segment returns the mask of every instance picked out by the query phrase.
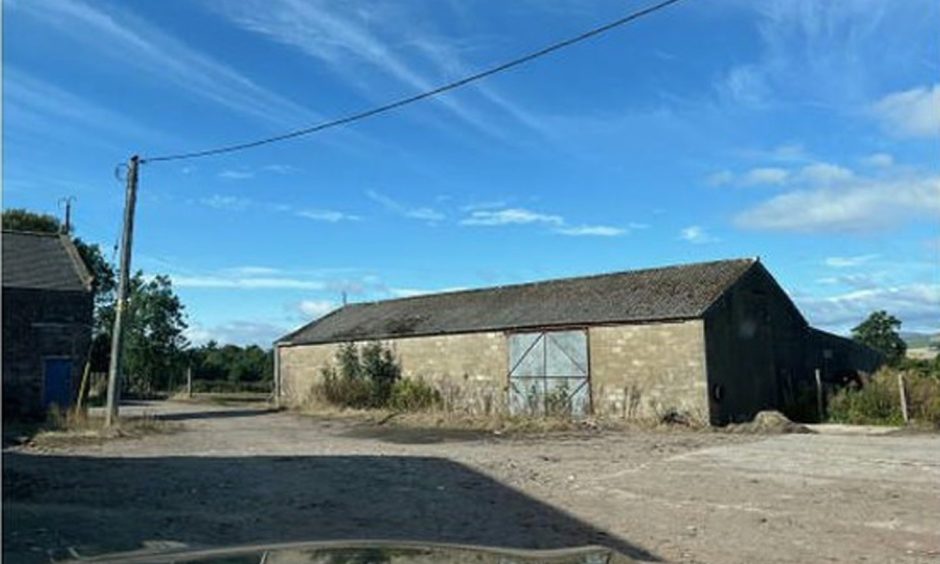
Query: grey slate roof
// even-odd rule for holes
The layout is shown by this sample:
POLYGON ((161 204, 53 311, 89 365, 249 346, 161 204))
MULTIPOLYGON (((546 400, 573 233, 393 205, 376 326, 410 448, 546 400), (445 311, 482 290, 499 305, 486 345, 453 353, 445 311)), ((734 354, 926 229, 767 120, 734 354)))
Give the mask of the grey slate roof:
POLYGON ((734 259, 515 285, 427 295, 376 302, 347 305, 281 338, 278 342, 284 344, 308 344, 495 330, 621 322, 625 323, 698 318, 743 274, 756 263, 755 259, 734 259))
POLYGON ((7 288, 16 288, 70 291, 90 291, 91 277, 73 244, 67 237, 54 234, 9 231, 3 230, 2 235, 2 287, 7 288))

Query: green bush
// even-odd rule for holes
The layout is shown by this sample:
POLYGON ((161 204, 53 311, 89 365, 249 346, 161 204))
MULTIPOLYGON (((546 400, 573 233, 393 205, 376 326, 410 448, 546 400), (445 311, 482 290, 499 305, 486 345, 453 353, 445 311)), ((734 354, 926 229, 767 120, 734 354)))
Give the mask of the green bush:
POLYGON ((566 418, 570 418, 572 414, 572 405, 567 380, 559 386, 546 393, 544 400, 545 415, 566 418))
POLYGON ((359 353, 355 343, 347 343, 341 345, 335 356, 336 365, 338 365, 339 375, 343 380, 354 380, 359 379, 362 375, 359 353))
POLYGON ((940 377, 935 376, 914 376, 907 379, 906 386, 908 398, 909 413, 912 420, 917 422, 928 423, 940 429, 940 377))
POLYGON ((328 403, 344 407, 359 408, 371 407, 373 396, 371 383, 358 377, 354 378, 343 377, 330 367, 324 367, 322 371, 323 381, 315 388, 315 392, 320 398, 328 403))
POLYGON ((389 403, 394 385, 401 379, 401 371, 390 350, 384 347, 377 341, 364 346, 361 354, 360 369, 365 378, 371 383, 373 395, 372 402, 374 407, 385 407, 389 403))
POLYGON ((404 379, 397 382, 392 387, 389 402, 389 407, 401 411, 418 411, 436 408, 442 405, 442 398, 440 393, 433 387, 421 380, 404 379))
MULTIPOLYGON (((880 370, 861 390, 848 388, 840 391, 829 403, 829 418, 835 422, 854 424, 899 425, 905 423, 901 412, 898 382, 898 371, 890 369, 880 370)), ((916 372, 903 372, 907 394, 908 412, 912 421, 940 426, 940 381, 937 377, 916 372)))
POLYGON ((337 352, 334 359, 337 369, 332 365, 323 366, 321 373, 322 377, 321 383, 314 388, 314 394, 329 403, 343 407, 362 408, 379 408, 388 406, 395 384, 400 380, 401 371, 391 351, 377 341, 363 346, 361 351, 354 343, 343 344, 337 352))

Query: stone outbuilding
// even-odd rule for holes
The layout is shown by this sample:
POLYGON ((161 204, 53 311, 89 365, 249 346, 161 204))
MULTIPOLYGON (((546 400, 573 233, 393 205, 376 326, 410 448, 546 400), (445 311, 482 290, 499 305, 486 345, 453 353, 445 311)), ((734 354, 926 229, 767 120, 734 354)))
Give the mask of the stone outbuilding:
POLYGON ((2 346, 3 418, 41 417, 51 404, 69 407, 75 398, 91 341, 93 306, 92 278, 73 243, 66 235, 2 231, 2 346))
MULTIPOLYGON (((395 353, 405 377, 422 379, 438 388, 449 406, 473 412, 507 411, 516 414, 539 414, 561 402, 575 415, 599 414, 627 418, 685 417, 714 424, 746 420, 765 408, 798 414, 806 410, 800 403, 815 405, 815 375, 820 348, 805 318, 758 259, 736 259, 420 296, 345 306, 279 339, 275 344, 276 384, 283 403, 303 403, 342 343, 381 341, 395 353)), ((828 350, 855 343, 830 340, 828 350)), ((840 354, 847 363, 852 355, 840 354)))

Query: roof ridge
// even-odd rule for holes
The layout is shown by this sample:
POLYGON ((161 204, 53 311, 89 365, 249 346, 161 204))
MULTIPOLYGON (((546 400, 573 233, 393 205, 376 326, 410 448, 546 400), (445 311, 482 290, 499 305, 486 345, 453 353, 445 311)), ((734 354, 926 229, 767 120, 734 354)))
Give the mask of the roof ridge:
POLYGON ((63 233, 57 232, 31 231, 24 230, 8 229, 5 228, 1 230, 3 234, 8 234, 27 235, 31 236, 52 237, 57 237, 63 233))
POLYGON ((59 234, 59 240, 69 257, 73 269, 76 274, 81 280, 84 287, 89 290, 93 289, 94 281, 94 276, 89 269, 89 265, 86 264, 83 257, 71 238, 66 232, 59 234))
POLYGON ((759 257, 738 257, 740 258, 724 259, 686 263, 679 263, 668 265, 628 270, 621 270, 595 274, 568 276, 550 279, 465 289, 459 290, 436 292, 386 299, 351 303, 344 307, 357 306, 365 306, 421 299, 431 296, 452 296, 513 288, 530 287, 576 280, 586 280, 628 274, 635 274, 724 263, 744 262, 751 263, 759 262, 759 257))
POLYGON ((310 328, 328 318, 349 307, 352 304, 344 304, 319 317, 314 319, 295 330, 290 332, 289 333, 278 338, 274 341, 274 345, 280 343, 289 342, 291 338, 310 328))

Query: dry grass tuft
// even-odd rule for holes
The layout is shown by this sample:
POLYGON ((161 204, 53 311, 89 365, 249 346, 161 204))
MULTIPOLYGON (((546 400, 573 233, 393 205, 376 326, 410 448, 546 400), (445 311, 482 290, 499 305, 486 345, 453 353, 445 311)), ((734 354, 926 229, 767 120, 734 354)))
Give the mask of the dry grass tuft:
POLYGON ((530 416, 514 416, 504 413, 496 413, 488 415, 449 411, 443 409, 411 411, 398 411, 387 409, 364 409, 342 408, 326 402, 313 400, 308 402, 298 409, 299 413, 312 417, 352 421, 369 425, 411 429, 423 429, 490 432, 496 435, 534 435, 637 430, 670 432, 681 431, 708 431, 708 426, 689 423, 676 424, 658 420, 626 420, 617 418, 594 417, 583 419, 573 419, 561 416, 534 417, 530 416))
POLYGON ((26 444, 31 448, 51 448, 100 443, 108 440, 141 438, 148 435, 174 433, 182 428, 180 424, 161 420, 149 414, 136 417, 125 417, 119 420, 118 424, 110 428, 105 427, 104 417, 90 416, 87 412, 76 410, 51 410, 47 422, 26 444))

